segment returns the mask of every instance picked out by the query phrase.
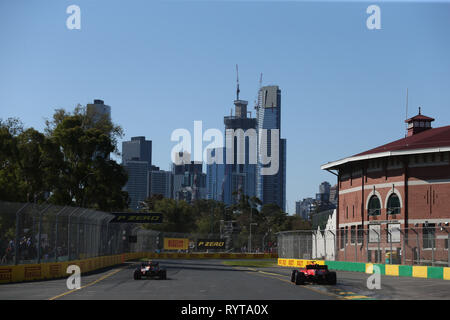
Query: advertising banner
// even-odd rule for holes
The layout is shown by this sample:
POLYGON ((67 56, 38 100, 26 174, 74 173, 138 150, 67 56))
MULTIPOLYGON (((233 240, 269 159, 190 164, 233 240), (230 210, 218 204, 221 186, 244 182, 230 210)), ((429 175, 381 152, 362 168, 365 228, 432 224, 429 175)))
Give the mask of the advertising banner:
POLYGON ((197 242, 197 248, 198 250, 217 249, 225 249, 225 241, 221 239, 198 239, 197 242))
POLYGON ((186 250, 188 249, 189 239, 185 238, 164 238, 164 249, 167 250, 186 250))
POLYGON ((163 218, 162 213, 140 213, 120 212, 113 212, 112 214, 116 216, 109 222, 112 223, 161 223, 163 222, 163 218))

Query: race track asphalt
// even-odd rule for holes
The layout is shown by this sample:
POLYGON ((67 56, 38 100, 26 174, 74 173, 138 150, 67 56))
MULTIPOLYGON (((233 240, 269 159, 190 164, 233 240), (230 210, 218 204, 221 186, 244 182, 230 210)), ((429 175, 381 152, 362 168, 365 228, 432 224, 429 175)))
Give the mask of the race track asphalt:
POLYGON ((423 279, 400 277, 381 276, 381 290, 369 290, 366 285, 368 274, 353 272, 337 272, 338 282, 336 286, 313 285, 297 286, 290 282, 290 268, 276 267, 241 267, 224 265, 222 260, 159 260, 161 266, 167 269, 167 280, 133 280, 133 271, 138 262, 130 262, 82 277, 81 290, 67 290, 66 279, 0 285, 0 300, 20 299, 49 300, 67 299, 82 300, 121 300, 146 300, 287 300, 384 299, 450 299, 450 281, 431 279, 423 279))

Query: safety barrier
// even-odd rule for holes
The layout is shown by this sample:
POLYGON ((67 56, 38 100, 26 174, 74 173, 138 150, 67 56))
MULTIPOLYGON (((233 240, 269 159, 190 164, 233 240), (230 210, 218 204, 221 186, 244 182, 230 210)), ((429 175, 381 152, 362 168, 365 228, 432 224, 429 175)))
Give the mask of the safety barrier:
POLYGON ((85 273, 107 267, 120 264, 125 261, 144 257, 146 253, 128 253, 126 254, 122 254, 98 257, 72 261, 22 265, 4 266, 0 266, 0 283, 18 282, 38 280, 44 280, 61 278, 69 276, 66 272, 68 265, 76 265, 80 267, 81 273, 85 273))
POLYGON ((295 259, 286 259, 278 258, 278 265, 288 267, 298 267, 302 268, 309 264, 314 263, 321 265, 322 265, 326 264, 324 260, 315 260, 295 259))
POLYGON ((120 264, 126 261, 144 258, 155 259, 273 259, 277 258, 277 254, 247 254, 225 253, 158 253, 138 252, 136 253, 129 253, 91 258, 86 259, 61 262, 34 264, 4 266, 0 266, 0 283, 22 282, 26 281, 43 280, 62 278, 70 276, 66 272, 68 265, 79 265, 82 274, 104 268, 120 264))
POLYGON ((363 272, 370 274, 374 273, 374 266, 378 267, 381 275, 412 277, 439 279, 450 280, 450 267, 413 266, 405 265, 379 264, 351 262, 338 261, 320 260, 289 259, 278 258, 278 266, 289 267, 303 267, 314 262, 322 265, 325 264, 332 270, 363 272))

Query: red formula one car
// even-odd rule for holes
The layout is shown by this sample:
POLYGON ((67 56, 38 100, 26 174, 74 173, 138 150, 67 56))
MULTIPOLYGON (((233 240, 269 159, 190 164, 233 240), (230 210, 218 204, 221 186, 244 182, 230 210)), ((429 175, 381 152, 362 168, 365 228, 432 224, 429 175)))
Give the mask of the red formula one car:
POLYGON ((150 261, 149 261, 145 263, 142 263, 140 267, 136 268, 134 272, 134 279, 139 281, 142 277, 146 277, 147 279, 152 278, 156 278, 156 277, 163 280, 167 279, 166 274, 166 270, 161 268, 160 267, 158 262, 150 261))
POLYGON ((311 264, 305 267, 298 270, 293 270, 291 276, 291 281, 297 285, 303 285, 308 282, 313 283, 335 285, 337 281, 336 272, 332 271, 329 271, 327 265, 311 264))

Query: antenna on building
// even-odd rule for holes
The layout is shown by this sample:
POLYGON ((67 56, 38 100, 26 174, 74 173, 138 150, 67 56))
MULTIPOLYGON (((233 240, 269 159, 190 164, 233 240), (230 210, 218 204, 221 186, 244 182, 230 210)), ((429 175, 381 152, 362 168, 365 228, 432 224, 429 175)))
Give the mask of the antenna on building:
MULTIPOLYGON (((407 87, 406 98, 406 116, 405 120, 408 119, 408 89, 407 87)), ((405 137, 407 136, 408 126, 408 124, 406 124, 406 128, 405 137)))
POLYGON ((240 94, 239 83, 238 68, 238 64, 236 64, 237 81, 237 91, 236 89, 237 99, 235 100, 239 100, 239 92, 240 94))
POLYGON ((263 77, 263 73, 260 73, 259 88, 260 90, 262 86, 263 77))

